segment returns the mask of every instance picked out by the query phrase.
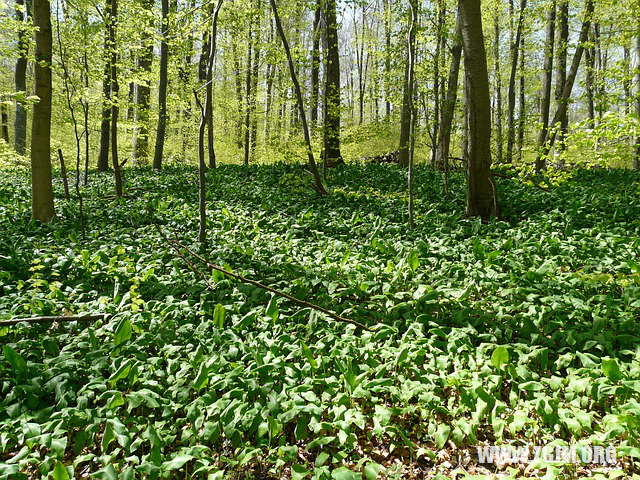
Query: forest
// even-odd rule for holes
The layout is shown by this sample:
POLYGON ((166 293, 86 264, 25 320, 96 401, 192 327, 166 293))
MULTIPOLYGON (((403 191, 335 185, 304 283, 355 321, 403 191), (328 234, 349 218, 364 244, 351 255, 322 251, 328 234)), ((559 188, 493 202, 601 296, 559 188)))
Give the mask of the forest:
POLYGON ((640 480, 640 3, 631 0, 0 0, 0 479, 150 479, 423 480, 542 479, 640 480))

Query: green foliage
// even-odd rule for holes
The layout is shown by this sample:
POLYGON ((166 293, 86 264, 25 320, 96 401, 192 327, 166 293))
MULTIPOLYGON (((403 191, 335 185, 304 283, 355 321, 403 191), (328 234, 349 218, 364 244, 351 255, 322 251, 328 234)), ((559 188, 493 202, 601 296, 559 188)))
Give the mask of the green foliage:
MULTIPOLYGON (((228 277, 211 273, 212 292, 162 241, 146 214, 149 204, 168 235, 195 246, 197 195, 192 168, 168 166, 161 174, 132 168, 125 177, 138 197, 117 203, 98 196, 111 189, 111 176, 94 174, 84 194, 88 236, 82 241, 75 203, 63 202, 59 180, 55 180, 59 217, 47 226, 29 220, 29 177, 21 170, 2 170, 0 179, 0 303, 0 317, 99 312, 110 315, 105 322, 19 325, 0 330, 0 476, 71 478, 93 474, 98 478, 273 478, 342 479, 407 478, 409 465, 425 476, 446 457, 487 442, 568 442, 616 444, 626 472, 637 471, 640 405, 640 355, 637 322, 640 311, 639 232, 640 202, 637 173, 625 171, 584 171, 559 180, 549 193, 513 180, 497 179, 506 220, 485 224, 463 218, 464 176, 452 175, 452 202, 443 201, 441 176, 428 168, 416 168, 416 230, 407 229, 404 171, 394 166, 351 165, 329 172, 333 195, 319 199, 309 188, 288 187, 309 181, 298 166, 247 167, 224 166, 209 172, 208 223, 211 245, 205 255, 215 263, 373 327, 365 333, 228 277)), ((551 467, 540 467, 526 473, 551 478, 551 467)), ((572 475, 571 466, 553 465, 558 475, 572 475)))

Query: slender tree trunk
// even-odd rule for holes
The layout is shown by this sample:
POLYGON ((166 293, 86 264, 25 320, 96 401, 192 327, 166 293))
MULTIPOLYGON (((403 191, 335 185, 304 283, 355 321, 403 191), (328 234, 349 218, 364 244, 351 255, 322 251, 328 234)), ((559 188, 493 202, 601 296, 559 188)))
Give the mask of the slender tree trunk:
POLYGON ((237 48, 236 41, 232 40, 233 59, 235 76, 236 94, 238 109, 238 113, 236 123, 236 143, 238 148, 242 148, 243 143, 242 138, 243 96, 242 91, 242 80, 240 60, 240 56, 237 48))
POLYGON ((433 86, 434 104, 433 116, 432 135, 431 160, 431 164, 434 165, 436 161, 440 113, 440 74, 441 52, 443 40, 444 7, 441 0, 438 3, 438 21, 436 33, 436 49, 434 59, 433 86))
POLYGON ((262 5, 261 0, 256 0, 256 7, 257 16, 256 23, 256 32, 255 36, 252 72, 252 78, 250 104, 250 117, 251 121, 250 144, 250 161, 255 160, 255 152, 257 144, 258 116, 256 115, 258 86, 260 69, 260 57, 261 53, 260 42, 261 25, 260 21, 262 10, 262 5))
MULTIPOLYGON (((267 145, 270 143, 271 112, 273 100, 273 87, 276 70, 276 65, 269 63, 267 64, 266 83, 265 114, 264 118, 265 122, 264 135, 264 140, 267 145)), ((270 22, 269 31, 269 44, 273 41, 274 35, 272 22, 270 22)))
POLYGON ((518 141, 517 144, 518 159, 522 160, 522 152, 524 140, 526 121, 525 73, 525 36, 523 32, 520 45, 521 52, 520 53, 520 70, 519 103, 518 141))
POLYGON ((508 90, 508 106, 507 119, 508 123, 507 128, 507 150, 506 155, 508 163, 512 161, 512 158, 516 135, 515 128, 515 115, 516 93, 516 77, 522 32, 524 16, 524 12, 526 8, 526 0, 520 0, 520 9, 516 31, 515 39, 513 43, 511 69, 508 90))
POLYGON ((631 69, 630 65, 631 59, 631 53, 628 45, 624 45, 623 50, 624 77, 625 79, 623 84, 624 94, 624 108, 625 114, 629 115, 630 111, 632 102, 631 83, 631 69))
POLYGON ((457 15, 455 36, 452 48, 452 58, 448 78, 446 99, 443 105, 442 120, 440 126, 440 133, 438 137, 438 144, 436 162, 436 167, 440 169, 447 169, 450 149, 450 139, 457 96, 462 48, 462 39, 461 24, 459 15, 457 15))
MULTIPOLYGON (((635 104, 635 112, 638 118, 640 118, 640 33, 636 37, 635 56, 636 54, 635 76, 636 89, 635 104)), ((640 133, 636 140, 634 166, 636 170, 640 170, 640 133)), ((640 25, 638 25, 639 29, 640 30, 640 25)))
MULTIPOLYGON (((198 238, 202 248, 204 249, 207 243, 206 224, 206 171, 204 147, 204 136, 208 118, 212 117, 213 113, 213 100, 212 89, 206 88, 206 94, 205 105, 202 109, 196 93, 196 100, 201 108, 201 118, 198 133, 199 184, 199 231, 198 238)), ((209 50, 207 54, 207 60, 204 78, 209 86, 213 81, 213 66, 215 61, 217 34, 217 25, 219 12, 224 0, 218 0, 213 16, 211 24, 211 33, 209 39, 209 50)), ((211 151, 214 145, 208 145, 211 151)))
MULTIPOLYGON (((555 95, 558 112, 561 110, 559 103, 564 101, 563 97, 563 93, 567 80, 567 64, 569 29, 568 21, 569 9, 568 0, 559 0, 557 19, 558 36, 556 74, 556 86, 555 95)), ((564 140, 567 132, 568 122, 567 109, 565 107, 558 120, 558 132, 556 136, 559 150, 565 150, 564 140)), ((555 122, 550 125, 556 126, 555 122)))
POLYGON ((467 168, 469 164, 469 88, 469 81, 465 66, 463 69, 464 72, 463 77, 464 80, 463 85, 463 106, 462 131, 463 133, 461 145, 461 158, 464 166, 467 168))
POLYGON ((9 141, 8 118, 8 108, 6 104, 2 98, 0 98, 1 103, 0 108, 0 114, 1 120, 0 120, 2 127, 2 138, 8 145, 9 141))
POLYGON ((326 28, 325 26, 326 44, 325 82, 324 101, 324 164, 328 166, 343 162, 340 147, 340 123, 341 109, 340 70, 336 6, 336 0, 326 0, 325 9, 326 28))
MULTIPOLYGON (((550 5, 547 11, 546 36, 542 77, 542 83, 540 95, 540 115, 541 129, 539 133, 538 142, 539 146, 543 144, 548 131, 551 100, 552 78, 555 38, 556 0, 552 0, 550 5)), ((535 166, 536 172, 539 172, 545 168, 545 158, 538 156, 535 166)))
MULTIPOLYGON (((27 60, 29 44, 28 38, 25 30, 26 22, 30 15, 29 11, 30 7, 30 0, 16 0, 15 18, 19 25, 18 36, 18 45, 19 53, 15 68, 15 88, 16 92, 22 92, 26 93, 27 88, 26 83, 27 60)), ((14 147, 17 153, 24 155, 26 151, 27 135, 27 110, 22 102, 16 101, 15 106, 14 133, 14 147)))
POLYGON ((35 36, 36 40, 35 63, 35 94, 40 99, 34 106, 32 122, 31 141, 32 197, 32 210, 33 218, 43 222, 49 222, 55 215, 52 183, 50 133, 51 129, 52 81, 51 67, 52 57, 52 33, 50 11, 50 4, 48 0, 34 0, 33 16, 34 24, 37 29, 35 36))
POLYGON ((496 7, 496 11, 494 17, 494 55, 495 77, 496 101, 494 115, 495 116, 496 134, 497 163, 502 163, 503 159, 503 139, 502 116, 503 111, 502 104, 502 84, 500 64, 500 55, 499 51, 500 37, 500 28, 498 7, 496 7))
MULTIPOLYGON (((134 120, 135 124, 133 140, 133 159, 145 162, 148 156, 149 134, 149 122, 151 72, 153 57, 153 43, 152 39, 144 37, 144 45, 138 60, 138 66, 140 73, 144 80, 136 85, 135 92, 135 116, 134 120)), ((144 0, 142 6, 145 11, 145 18, 153 19, 153 14, 154 4, 153 0, 144 0)), ((145 24, 148 29, 152 28, 152 24, 145 24)))
MULTIPOLYGON (((552 126, 556 125, 567 115, 568 99, 570 98, 586 43, 588 39, 588 35, 591 25, 591 19, 594 9, 594 5, 593 0, 586 0, 584 12, 584 19, 582 25, 578 42, 571 66, 562 91, 559 96, 557 108, 556 112, 550 124, 552 126)), ((541 146, 539 156, 546 158, 556 138, 558 129, 550 128, 541 146)))
POLYGON ((490 93, 481 15, 480 0, 459 0, 459 8, 462 25, 462 31, 465 69, 468 75, 469 127, 469 155, 467 183, 467 198, 466 215, 471 216, 479 216, 485 221, 499 214, 496 188, 491 170, 491 114, 490 93))
POLYGON ((388 121, 391 111, 391 49, 391 0, 384 0, 384 9, 385 45, 385 80, 385 116, 388 121))
POLYGON ((410 113, 411 117, 410 124, 410 140, 408 160, 408 192, 409 200, 408 205, 409 225, 410 229, 414 227, 413 190, 413 170, 414 160, 415 138, 416 106, 414 95, 415 80, 414 69, 416 50, 415 30, 417 29, 417 7, 418 9, 417 0, 409 0, 410 8, 410 23, 408 37, 409 42, 408 79, 408 86, 410 102, 410 113))
POLYGON ((319 99, 319 84, 320 64, 321 60, 320 55, 321 21, 322 5, 322 0, 318 0, 315 9, 313 27, 313 36, 311 58, 311 81, 310 104, 311 110, 310 114, 311 122, 311 128, 316 129, 318 121, 319 99))
POLYGON ((104 54, 103 86, 103 101, 100 137, 100 146, 97 165, 98 172, 104 172, 108 170, 109 162, 110 135, 111 115, 111 50, 109 37, 111 28, 109 24, 112 20, 111 11, 111 0, 105 0, 105 9, 104 13, 105 25, 104 54))
POLYGON ((585 81, 585 85, 587 100, 589 127, 593 129, 595 126, 595 113, 594 90, 595 57, 595 48, 590 46, 585 49, 585 58, 586 64, 585 81))
MULTIPOLYGON (((297 77, 289 46, 280 21, 275 0, 270 0, 272 10, 275 24, 283 46, 287 58, 292 81, 294 85, 304 136, 307 149, 309 165, 312 174, 314 178, 315 183, 313 188, 320 194, 329 194, 322 182, 313 154, 309 130, 304 109, 304 103, 300 86, 297 77)), ((331 27, 328 24, 327 30, 331 27)), ((327 12, 331 9, 327 7, 327 12)), ((332 0, 328 0, 329 4, 332 0)), ((330 17, 327 17, 328 22, 330 17)))
POLYGON ((409 166, 409 146, 410 138, 411 116, 411 109, 412 97, 410 96, 411 90, 409 83, 410 76, 409 65, 410 50, 409 45, 412 45, 415 41, 414 37, 416 33, 413 29, 410 29, 410 34, 408 38, 407 53, 407 60, 405 64, 405 70, 403 90, 403 105, 401 117, 399 151, 399 163, 404 166, 409 166))
POLYGON ((247 39, 247 59, 246 66, 245 89, 245 97, 246 99, 244 125, 244 164, 249 165, 250 149, 250 123, 252 88, 252 71, 253 39, 254 18, 249 21, 249 25, 247 39))
POLYGON ((118 132, 119 98, 119 86, 117 74, 118 54, 116 42, 117 15, 117 0, 111 0, 111 6, 109 28, 109 41, 111 56, 111 97, 112 101, 111 114, 111 150, 112 164, 114 171, 114 176, 116 193, 116 197, 120 198, 123 192, 120 167, 118 156, 118 140, 117 136, 118 132))
POLYGON ((167 41, 169 26, 169 4, 168 0, 161 0, 162 10, 162 36, 160 54, 160 72, 158 96, 159 114, 153 165, 153 169, 160 170, 162 167, 164 146, 167 118, 167 107, 166 103, 167 99, 168 73, 168 39, 167 41))

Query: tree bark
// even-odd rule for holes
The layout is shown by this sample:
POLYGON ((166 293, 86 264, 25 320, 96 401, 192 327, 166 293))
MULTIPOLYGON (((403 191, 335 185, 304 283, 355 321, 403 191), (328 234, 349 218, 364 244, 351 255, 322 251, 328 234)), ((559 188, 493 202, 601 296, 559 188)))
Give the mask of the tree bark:
POLYGON ((401 117, 400 128, 399 157, 399 163, 405 167, 409 167, 409 146, 410 138, 411 116, 411 102, 412 104, 411 89, 409 83, 410 74, 409 69, 410 46, 415 42, 415 35, 416 33, 414 29, 410 29, 410 33, 408 37, 407 54, 407 59, 405 65, 405 71, 403 89, 403 105, 401 117))
MULTIPOLYGON (((144 37, 143 41, 144 43, 138 62, 138 69, 145 80, 135 86, 135 116, 134 120, 135 124, 133 140, 133 160, 146 161, 148 156, 149 134, 149 121, 151 72, 153 57, 153 44, 151 39, 144 37)), ((144 14, 149 16, 149 19, 153 19, 153 14, 154 4, 153 0, 144 0, 142 6, 145 10, 144 14)), ((148 28, 152 28, 151 21, 144 24, 148 28)))
POLYGON ((438 169, 447 169, 450 147, 450 138, 457 97, 462 48, 462 41, 461 22, 458 14, 457 16, 455 36, 452 48, 452 56, 450 68, 448 76, 446 99, 443 105, 442 120, 440 124, 440 133, 438 136, 438 142, 437 155, 435 164, 438 169))
POLYGON ((320 64, 321 59, 320 54, 321 22, 322 0, 317 0, 314 16, 313 29, 313 36, 311 58, 311 81, 310 104, 310 110, 311 128, 316 129, 318 121, 319 99, 319 86, 320 64))
POLYGON ((104 14, 105 28, 104 51, 103 90, 103 104, 101 118, 100 145, 97 166, 98 172, 104 172, 108 170, 109 160, 110 136, 111 114, 111 59, 110 36, 111 8, 111 0, 105 0, 105 10, 104 14))
POLYGON ((491 170, 491 116, 490 93, 480 5, 480 0, 459 0, 459 9, 462 26, 465 71, 468 77, 469 127, 469 158, 467 170, 467 197, 466 216, 479 216, 485 221, 489 220, 491 216, 499 216, 496 188, 491 170))
POLYGON ((520 71, 519 102, 519 110, 518 133, 518 140, 517 144, 518 160, 522 161, 522 153, 526 122, 526 112, 525 79, 525 36, 523 32, 521 39, 520 48, 520 71))
MULTIPOLYGON (((560 0, 558 7, 557 21, 558 35, 556 75, 556 84, 555 97, 557 105, 557 110, 560 111, 560 103, 563 102, 563 92, 567 79, 567 65, 569 29, 568 21, 569 9, 568 0, 560 0)), ((557 136, 560 150, 564 150, 564 139, 567 132, 568 123, 568 119, 565 108, 558 120, 550 125, 554 126, 559 123, 557 136)))
MULTIPOLYGON (((635 76, 636 89, 635 96, 635 112, 638 118, 640 118, 640 33, 636 36, 635 56, 636 54, 635 76)), ((635 151, 634 166, 635 170, 640 170, 640 133, 636 139, 635 151)), ((639 27, 639 32, 640 30, 640 24, 639 27)))
MULTIPOLYGON (((568 100, 571 94, 575 81, 591 25, 591 19, 594 9, 594 5, 593 0, 586 0, 584 18, 577 46, 569 73, 566 79, 563 90, 559 95, 557 109, 550 124, 552 127, 562 121, 567 115, 568 100)), ((547 133, 543 142, 540 147, 539 157, 546 158, 554 142, 557 135, 558 129, 550 128, 547 133)), ((538 157, 537 162, 543 161, 538 157)))
POLYGON ((388 120, 391 112, 391 67, 391 0, 384 0, 384 15, 385 37, 385 112, 385 116, 388 120))
POLYGON ((168 19, 169 13, 169 4, 168 0, 161 0, 162 10, 162 36, 160 54, 160 72, 158 96, 159 114, 153 165, 154 169, 159 170, 162 168, 167 117, 167 107, 166 103, 167 97, 168 75, 168 43, 167 39, 168 35, 169 23, 168 19))
POLYGON ((260 69, 260 57, 261 53, 260 42, 261 25, 260 20, 262 13, 262 4, 261 0, 256 0, 256 29, 254 45, 254 50, 252 72, 252 78, 250 104, 250 117, 251 123, 249 160, 251 161, 255 160, 255 152, 257 144, 258 116, 256 115, 257 101, 257 94, 260 69))
POLYGON ((246 102, 245 107, 244 130, 244 165, 249 165, 250 149, 250 124, 252 88, 252 76, 253 46, 254 42, 253 37, 254 18, 250 18, 247 37, 247 59, 246 66, 245 89, 245 94, 246 102))
POLYGON ((585 59, 586 63, 585 82, 585 87, 587 98, 587 104, 589 127, 593 129, 595 126, 595 113, 594 90, 595 57, 595 48, 590 46, 585 49, 585 59))
MULTIPOLYGON (((16 62, 14 79, 16 92, 27 92, 26 80, 27 60, 29 44, 28 38, 24 28, 30 15, 30 1, 16 0, 15 17, 16 21, 19 22, 18 39, 18 45, 19 55, 16 62)), ((16 101, 15 106, 14 133, 14 147, 17 153, 24 155, 26 151, 27 135, 27 110, 22 102, 16 101)))
MULTIPOLYGON (((541 127, 538 139, 538 144, 543 144, 546 137, 549 125, 549 120, 551 100, 552 78, 555 38, 556 0, 552 0, 550 5, 547 11, 546 36, 542 77, 542 83, 540 95, 540 119, 541 127)), ((545 168, 545 159, 539 156, 536 161, 535 168, 536 172, 539 172, 545 168)))
MULTIPOLYGON (((313 154, 309 130, 304 109, 304 103, 300 86, 297 77, 289 46, 280 21, 275 0, 270 0, 272 10, 276 27, 282 42, 288 62, 290 72, 295 91, 302 124, 303 132, 307 149, 309 165, 312 174, 314 178, 315 183, 313 188, 320 194, 329 194, 322 182, 313 154)), ((328 4, 334 0, 328 0, 328 4)), ((327 31, 331 27, 327 25, 327 31)))
POLYGON ((2 138, 8 145, 9 141, 8 118, 8 108, 6 104, 1 97, 0 100, 2 103, 0 106, 0 115, 1 119, 0 122, 2 126, 2 138))
POLYGON ((500 28, 498 10, 497 7, 494 17, 494 53, 495 78, 496 100, 494 113, 496 129, 496 144, 497 154, 496 163, 502 163, 503 159, 503 140, 502 117, 503 108, 502 107, 502 84, 500 64, 499 43, 500 45, 500 28))
POLYGON ((109 39, 111 55, 111 97, 112 101, 111 114, 111 150, 112 164, 114 171, 115 189, 117 198, 121 197, 123 192, 120 167, 118 155, 118 126, 119 104, 119 86, 117 74, 118 52, 116 42, 116 35, 118 8, 117 0, 111 0, 111 17, 109 25, 109 39))
POLYGON ((51 130, 52 80, 51 66, 52 62, 52 32, 50 12, 50 4, 48 0, 34 0, 33 16, 34 24, 37 29, 35 36, 36 43, 35 58, 35 94, 40 99, 34 106, 31 135, 32 204, 32 210, 33 218, 43 222, 49 222, 55 215, 52 182, 50 134, 51 130))
POLYGON ((327 51, 326 50, 324 105, 324 165, 333 165, 343 162, 340 147, 340 120, 341 108, 340 71, 336 6, 336 0, 326 0, 325 9, 326 26, 325 30, 327 51))
POLYGON ((436 161, 440 115, 440 69, 442 45, 444 41, 443 37, 444 7, 441 0, 437 2, 438 8, 438 20, 436 34, 436 48, 434 60, 433 85, 434 106, 433 113, 432 137, 431 160, 431 164, 435 165, 436 161))
POLYGON ((516 93, 516 77, 524 17, 524 12, 526 8, 526 0, 520 0, 520 9, 514 42, 512 50, 513 54, 512 56, 511 69, 508 89, 507 136, 507 148, 506 157, 508 162, 511 162, 514 148, 516 132, 515 129, 515 115, 516 93))

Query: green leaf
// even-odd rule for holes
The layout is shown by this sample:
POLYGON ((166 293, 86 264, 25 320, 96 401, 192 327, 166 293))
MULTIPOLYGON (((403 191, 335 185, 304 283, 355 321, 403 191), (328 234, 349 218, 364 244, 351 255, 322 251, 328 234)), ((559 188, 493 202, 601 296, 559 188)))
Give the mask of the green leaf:
POLYGON ((436 444, 439 448, 443 448, 451 432, 451 427, 445 424, 441 423, 438 427, 435 433, 435 438, 436 444))
POLYGON ((301 480, 303 479, 312 473, 312 472, 308 471, 305 467, 297 464, 292 464, 291 467, 291 479, 294 480, 301 480))
POLYGON ((111 423, 107 423, 103 436, 101 444, 102 452, 104 453, 106 452, 109 445, 115 438, 115 434, 112 425, 111 427, 111 423))
POLYGON ((378 475, 382 469, 382 467, 379 463, 371 462, 366 465, 364 469, 364 473, 366 480, 376 480, 378 476, 378 475))
POLYGON ((412 272, 415 272, 416 270, 419 266, 419 260, 418 253, 414 250, 412 250, 409 254, 407 258, 407 262, 412 272))
POLYGON ((69 480, 70 478, 66 469, 64 465, 59 461, 57 461, 53 470, 52 475, 53 480, 69 480))
POLYGON ((498 346, 494 351, 491 357, 491 362, 494 367, 498 369, 509 362, 509 353, 507 349, 503 346, 498 346))
POLYGON ((618 364, 615 359, 602 359, 602 371, 605 376, 610 380, 615 383, 624 378, 621 372, 618 364))
POLYGON ((215 326, 221 329, 224 327, 225 315, 225 307, 221 304, 219 303, 215 306, 213 318, 215 326))
POLYGON ((206 386, 208 382, 209 370, 203 361, 200 365, 199 371, 196 378, 193 383, 193 387, 197 392, 206 386))
POLYGON ((23 357, 19 354, 11 347, 7 345, 3 345, 2 348, 3 354, 7 360, 12 366, 15 370, 21 372, 26 369, 26 362, 23 357))
POLYGON ((119 323, 114 333, 114 347, 117 347, 131 338, 131 333, 132 331, 131 324, 128 318, 123 318, 119 323))
POLYGON ((313 370, 317 370, 318 366, 317 360, 316 360, 308 346, 302 341, 300 341, 302 352, 304 356, 307 360, 311 366, 313 370))
POLYGON ((332 471, 332 480, 361 480, 362 478, 361 474, 352 471, 345 467, 341 467, 332 471))
POLYGON ((164 462, 161 467, 163 471, 168 471, 177 470, 183 467, 186 463, 195 458, 194 456, 187 454, 177 454, 172 460, 164 462))

